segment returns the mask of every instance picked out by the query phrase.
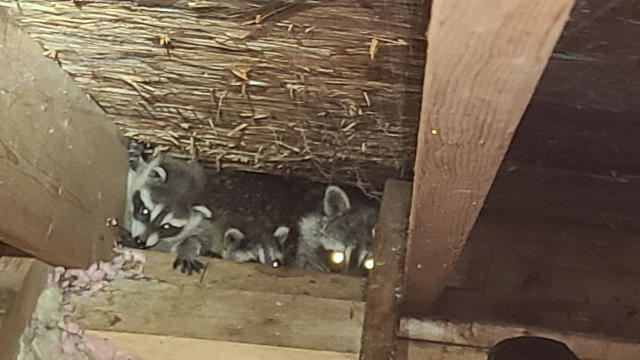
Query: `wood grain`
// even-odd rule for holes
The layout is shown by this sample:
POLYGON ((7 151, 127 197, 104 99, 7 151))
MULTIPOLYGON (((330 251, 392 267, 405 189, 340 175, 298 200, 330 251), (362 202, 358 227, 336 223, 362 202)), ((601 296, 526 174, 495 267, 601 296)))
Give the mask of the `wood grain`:
POLYGON ((314 297, 362 302, 364 298, 364 294, 367 278, 324 273, 301 269, 291 268, 274 268, 260 264, 246 263, 239 263, 217 259, 200 259, 208 265, 205 271, 201 276, 187 276, 171 268, 175 255, 149 251, 145 251, 147 262, 144 269, 145 274, 161 281, 167 282, 178 285, 185 285, 189 284, 220 289, 231 289, 294 295, 304 295, 314 297))
POLYGON ((191 360, 226 360, 230 359, 243 360, 252 360, 256 359, 267 360, 296 360, 300 359, 311 360, 354 360, 358 358, 356 354, 290 348, 219 341, 141 334, 104 331, 88 331, 89 334, 109 339, 117 346, 118 354, 134 354, 144 359, 163 360, 181 360, 187 358, 191 360))
POLYGON ((2 257, 0 261, 0 359, 15 359, 19 350, 19 341, 30 320, 38 299, 45 286, 50 268, 43 263, 34 259, 24 258, 2 257))
POLYGON ((105 226, 107 218, 118 218, 124 207, 127 165, 126 152, 118 136, 118 131, 94 102, 88 98, 52 60, 44 57, 42 48, 14 23, 4 9, 0 9, 0 100, 0 205, 0 240, 50 263, 75 267, 88 266, 92 261, 109 256, 114 239, 113 231, 105 226))
POLYGON ((366 295, 366 308, 362 341, 361 360, 389 360, 395 352, 396 340, 396 331, 398 323, 398 304, 404 266, 404 256, 406 249, 406 242, 411 195, 411 183, 400 181, 391 180, 386 183, 376 229, 376 242, 373 250, 376 266, 371 270, 366 295))
POLYGON ((304 295, 290 295, 219 288, 213 286, 177 285, 165 283, 125 280, 115 280, 107 291, 102 291, 88 299, 77 297, 73 300, 76 305, 75 317, 86 329, 138 333, 225 341, 338 352, 359 353, 365 304, 361 302, 316 298, 304 295))
POLYGON ((395 358, 399 360, 460 360, 487 360, 487 351, 481 348, 429 342, 412 340, 403 340, 407 342, 402 345, 406 347, 406 359, 395 358))
POLYGON ((16 19, 45 47, 56 51, 63 69, 69 73, 83 90, 92 95, 116 123, 132 136, 171 148, 174 155, 189 156, 192 138, 202 160, 209 164, 252 171, 295 175, 330 182, 347 182, 381 190, 388 177, 411 176, 425 53, 424 33, 426 26, 424 1, 368 0, 364 1, 340 0, 325 1, 235 0, 176 0, 169 6, 143 6, 146 2, 112 0, 83 2, 80 10, 75 3, 46 0, 0 0, 0 7, 10 8, 16 19), (369 50, 374 39, 378 44, 372 60, 369 50), (170 39, 170 47, 159 44, 162 35, 170 39), (252 23, 258 14, 263 18, 258 24, 252 23), (246 127, 240 131, 231 131, 241 125, 246 127))
POLYGON ((409 314, 427 313, 431 310, 453 270, 457 258, 474 223, 502 159, 571 10, 573 0, 546 0, 533 3, 525 0, 457 1, 435 0, 432 5, 431 18, 428 33, 428 48, 416 161, 405 282, 405 312, 409 314))
POLYGON ((506 338, 526 335, 546 337, 563 342, 582 360, 630 360, 637 359, 640 349, 640 343, 633 341, 625 341, 604 336, 587 335, 582 333, 557 331, 546 329, 494 323, 490 322, 460 322, 440 320, 403 318, 400 323, 399 334, 403 338, 488 348, 506 338))

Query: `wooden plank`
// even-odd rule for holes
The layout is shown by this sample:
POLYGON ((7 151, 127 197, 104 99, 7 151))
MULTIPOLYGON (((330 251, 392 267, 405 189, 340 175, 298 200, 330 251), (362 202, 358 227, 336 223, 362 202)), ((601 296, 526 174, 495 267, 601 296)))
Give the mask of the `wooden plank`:
MULTIPOLYGON (((639 186, 640 178, 630 175, 588 174, 536 165, 535 166, 523 165, 505 158, 500 170, 485 201, 483 208, 512 214, 517 213, 523 218, 553 219, 562 218, 577 224, 592 226, 598 225, 616 230, 640 230, 640 213, 633 204, 640 204, 640 194, 635 190, 639 186)), ((530 130, 532 138, 548 127, 558 117, 550 117, 546 126, 541 126, 538 121, 535 129, 530 130)), ((603 141, 613 138, 604 129, 596 135, 603 141)), ((510 148, 511 155, 517 141, 515 139, 510 148)), ((529 143, 525 145, 538 147, 541 145, 529 143)), ((518 130, 519 134, 523 133, 522 126, 518 130)), ((553 161, 557 161, 559 157, 553 156, 553 161)), ((566 154, 561 148, 556 151, 566 154)), ((575 132, 576 127, 572 127, 570 131, 575 132)), ((597 151, 597 147, 589 150, 597 151)))
POLYGON ((295 295, 306 295, 314 297, 354 301, 359 302, 364 300, 364 291, 367 281, 365 277, 348 276, 316 272, 303 269, 289 268, 273 268, 262 264, 240 263, 217 259, 200 259, 208 264, 205 272, 200 276, 186 276, 171 267, 175 255, 171 254, 145 251, 147 260, 144 270, 144 274, 159 280, 177 285, 196 284, 217 289, 244 290, 258 292, 266 292, 295 295))
POLYGON ((415 314, 429 312, 446 284, 457 258, 473 225, 510 141, 571 10, 573 0, 548 0, 533 2, 522 0, 459 1, 435 0, 432 4, 431 18, 428 34, 428 47, 416 162, 405 281, 405 313, 415 314))
POLYGON ((398 323, 398 311, 397 307, 402 279, 411 195, 411 183, 402 181, 391 180, 386 183, 376 228, 376 242, 373 250, 376 266, 370 272, 366 296, 365 317, 363 330, 361 360, 387 360, 391 358, 395 350, 396 330, 398 323))
POLYGON ((403 340, 407 343, 402 345, 406 347, 406 359, 411 360, 422 360, 426 359, 433 360, 487 360, 487 351, 481 348, 429 342, 412 340, 403 340))
POLYGON ((458 322, 441 320, 404 318, 400 320, 399 336, 410 339, 447 343, 488 348, 500 341, 507 338, 526 335, 551 338, 565 343, 582 360, 636 360, 640 351, 640 342, 634 341, 627 341, 603 336, 591 335, 575 332, 561 332, 547 329, 477 321, 473 322, 458 322))
POLYGON ((241 360, 252 360, 256 359, 267 360, 296 360, 300 359, 311 360, 354 360, 358 358, 355 354, 269 346, 187 338, 129 333, 102 331, 88 331, 86 333, 108 339, 116 345, 119 354, 132 353, 144 359, 163 360, 182 360, 186 358, 193 360, 226 360, 230 359, 241 360))
POLYGON ((640 244, 635 240, 636 234, 599 227, 578 226, 562 221, 523 219, 517 214, 494 213, 485 209, 479 218, 460 257, 454 273, 441 297, 435 314, 440 318, 451 318, 459 320, 481 320, 512 323, 568 331, 602 334, 617 338, 638 339, 640 327, 640 290, 634 284, 640 283, 640 272, 637 265, 640 261, 640 244))
POLYGON ((1 8, 0 13, 0 96, 0 196, 0 216, 3 220, 0 226, 0 240, 50 263, 83 268, 98 259, 108 257, 114 238, 113 230, 105 226, 107 218, 118 218, 123 210, 127 169, 126 152, 119 139, 116 127, 110 123, 97 105, 78 89, 69 76, 64 73, 54 61, 43 56, 43 49, 30 39, 28 35, 13 23, 5 10, 1 8))
POLYGON ((14 360, 19 350, 19 341, 30 320, 38 299, 45 286, 50 268, 43 263, 34 259, 23 258, 1 257, 0 262, 0 359, 14 360))
POLYGON ((441 303, 437 312, 437 318, 448 319, 464 322, 486 321, 500 323, 517 324, 524 327, 539 327, 556 331, 577 332, 588 334, 603 335, 614 338, 632 341, 638 341, 640 332, 640 321, 637 317, 638 308, 614 302, 604 305, 593 304, 586 301, 566 301, 515 294, 506 296, 501 290, 499 296, 490 296, 480 291, 448 289, 443 294, 441 303))
POLYGON ((228 289, 212 286, 180 285, 147 281, 115 280, 107 291, 102 291, 88 299, 78 297, 74 298, 77 319, 86 329, 150 334, 204 339, 319 350, 359 353, 365 304, 361 302, 316 298, 303 295, 291 295, 228 289))

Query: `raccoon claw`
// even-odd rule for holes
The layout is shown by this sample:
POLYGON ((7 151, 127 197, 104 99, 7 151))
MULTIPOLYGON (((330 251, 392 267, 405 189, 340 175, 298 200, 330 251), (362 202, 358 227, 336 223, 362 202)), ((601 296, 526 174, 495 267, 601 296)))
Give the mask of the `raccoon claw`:
POLYGON ((182 273, 188 273, 188 275, 192 275, 194 271, 198 273, 205 267, 203 263, 195 259, 190 260, 177 258, 173 263, 173 267, 175 270, 179 266, 182 273))

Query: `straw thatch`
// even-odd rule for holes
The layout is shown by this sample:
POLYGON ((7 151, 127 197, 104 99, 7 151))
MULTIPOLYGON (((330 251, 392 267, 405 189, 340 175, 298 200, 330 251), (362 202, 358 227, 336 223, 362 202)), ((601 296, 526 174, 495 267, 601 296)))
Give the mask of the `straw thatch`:
POLYGON ((0 0, 0 6, 10 8, 13 16, 45 49, 45 55, 58 62, 128 135, 163 146, 181 156, 196 156, 209 164, 270 173, 290 173, 324 181, 357 184, 366 189, 379 189, 386 178, 409 177, 412 168, 425 54, 425 6, 421 0, 338 0, 314 1, 232 0, 212 1, 188 0, 88 1, 0 0))

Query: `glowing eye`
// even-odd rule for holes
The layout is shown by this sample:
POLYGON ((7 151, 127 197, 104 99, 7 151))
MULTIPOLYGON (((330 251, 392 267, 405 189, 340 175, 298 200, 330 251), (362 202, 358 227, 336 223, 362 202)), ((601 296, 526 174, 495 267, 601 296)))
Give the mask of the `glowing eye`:
POLYGON ((334 251, 331 255, 331 261, 335 264, 341 264, 345 260, 345 256, 343 252, 338 251, 334 251))
POLYGON ((145 208, 142 210, 142 214, 145 215, 149 215, 150 211, 146 208, 145 208))
POLYGON ((272 267, 276 268, 280 266, 280 262, 277 260, 276 260, 272 262, 272 267))
POLYGON ((171 228, 171 225, 169 224, 164 224, 162 227, 162 228, 167 230, 171 228))
POLYGON ((375 266, 374 259, 371 258, 364 261, 363 266, 368 270, 372 270, 374 267, 375 266))

